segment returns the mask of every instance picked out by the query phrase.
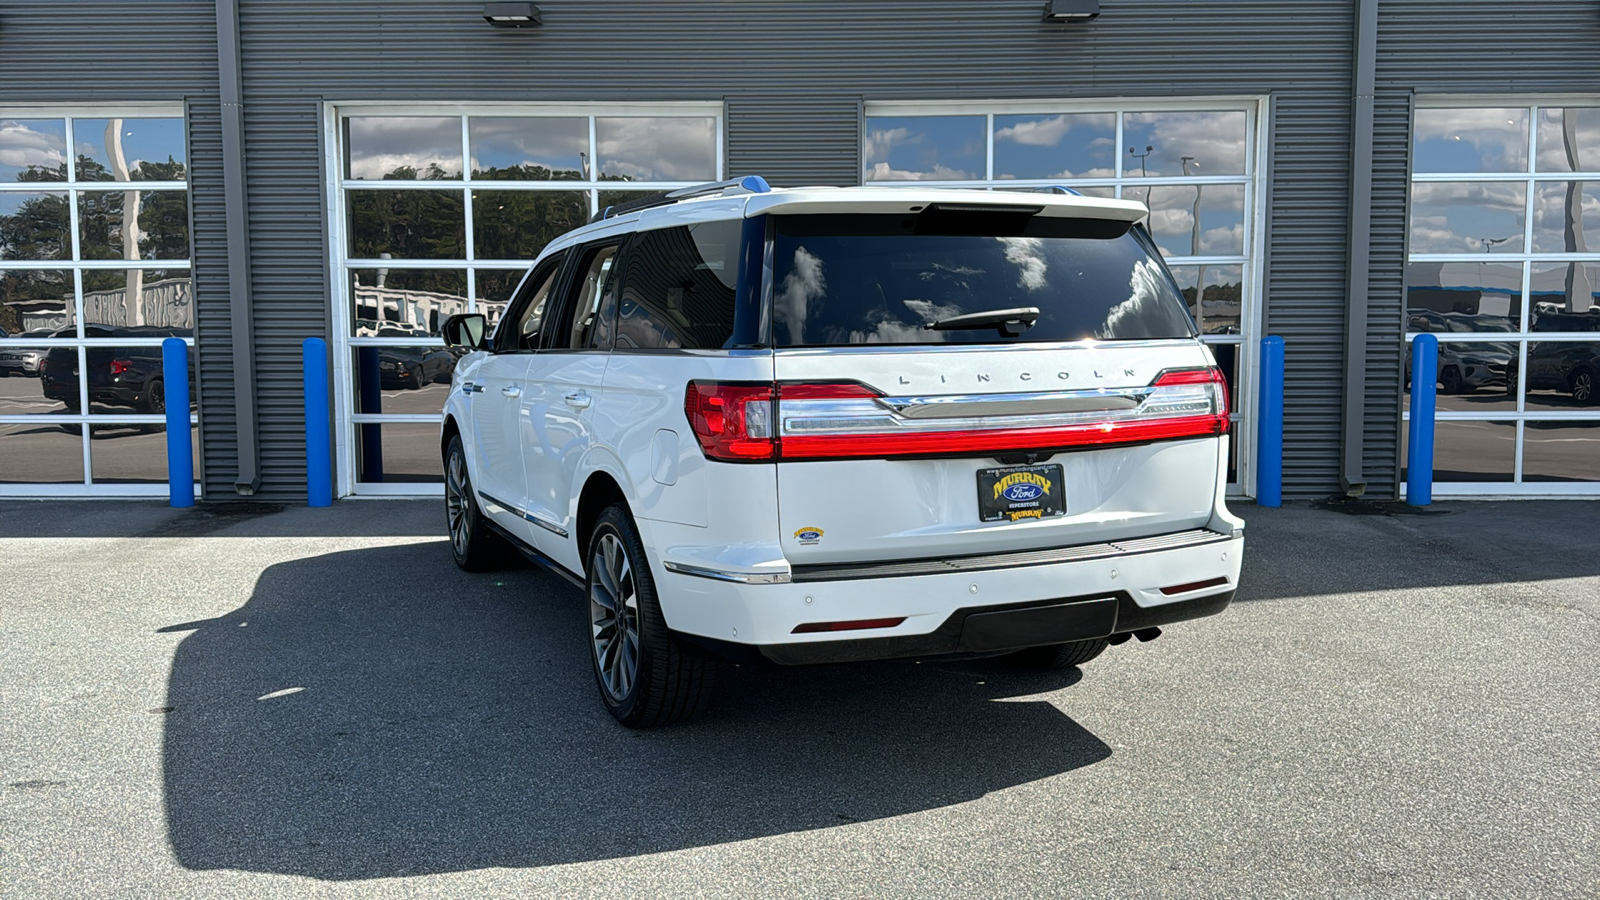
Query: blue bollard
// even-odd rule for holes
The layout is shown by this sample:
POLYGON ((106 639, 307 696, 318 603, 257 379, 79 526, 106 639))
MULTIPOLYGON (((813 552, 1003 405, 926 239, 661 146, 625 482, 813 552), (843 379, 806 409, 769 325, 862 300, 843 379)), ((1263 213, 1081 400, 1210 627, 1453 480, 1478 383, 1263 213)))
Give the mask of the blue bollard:
POLYGON ((1431 334, 1422 334, 1413 339, 1411 359, 1411 395, 1408 443, 1407 504, 1413 506, 1430 506, 1433 480, 1434 444, 1438 347, 1437 338, 1431 334))
POLYGON ((169 492, 169 506, 173 508, 192 508, 195 503, 194 473, 190 413, 190 397, 188 355, 187 343, 181 338, 171 336, 162 342, 164 401, 165 406, 169 492))
POLYGON ((1257 431, 1257 505, 1280 508, 1282 502, 1282 474, 1285 346, 1283 338, 1269 335, 1261 340, 1260 382, 1258 410, 1259 424, 1257 431))
POLYGON ((329 507, 332 500, 332 467, 330 451, 330 423, 328 354, 326 342, 319 338, 308 338, 303 343, 303 357, 308 507, 329 507))

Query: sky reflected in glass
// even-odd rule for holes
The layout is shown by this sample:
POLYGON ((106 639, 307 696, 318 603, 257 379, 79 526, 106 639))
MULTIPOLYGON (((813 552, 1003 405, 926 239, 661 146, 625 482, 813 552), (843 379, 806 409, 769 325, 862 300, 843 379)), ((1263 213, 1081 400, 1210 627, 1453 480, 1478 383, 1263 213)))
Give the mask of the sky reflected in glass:
POLYGON ((1519 108, 1457 109, 1424 109, 1416 109, 1413 130, 1413 171, 1419 173, 1490 173, 1527 171, 1528 125, 1528 110, 1519 108))
POLYGON ((911 117, 868 117, 863 163, 865 181, 938 181, 983 179, 986 172, 986 118, 982 116, 915 116, 911 117))
POLYGON ((587 178, 588 136, 588 120, 584 117, 471 117, 468 125, 473 178, 511 180, 582 180, 587 178))
POLYGON ((1537 167, 1539 172, 1600 172, 1600 108, 1592 107, 1540 109, 1537 139, 1537 167))
POLYGON ((74 119, 73 134, 79 159, 77 180, 184 180, 187 159, 183 120, 179 118, 123 118, 119 119, 74 119))
POLYGON ((1523 247, 1526 183, 1480 182, 1429 182, 1412 184, 1411 240, 1410 251, 1414 253, 1522 252, 1523 247))
POLYGON ((1244 111, 1207 111, 1203 112, 1125 113, 1122 155, 1123 170, 1126 177, 1165 177, 1189 175, 1237 175, 1246 173, 1247 116, 1244 111))
POLYGON ((61 169, 66 160, 66 142, 65 119, 12 119, 0 118, 0 181, 65 180, 65 173, 61 169))
POLYGON ((1115 114, 1068 114, 1049 116, 1010 116, 998 115, 994 117, 994 178, 999 179, 1108 178, 1115 176, 1116 155, 1115 114))
POLYGON ((423 180, 460 179, 462 172, 462 147, 461 124, 459 117, 368 116, 346 118, 347 178, 362 180, 423 180))

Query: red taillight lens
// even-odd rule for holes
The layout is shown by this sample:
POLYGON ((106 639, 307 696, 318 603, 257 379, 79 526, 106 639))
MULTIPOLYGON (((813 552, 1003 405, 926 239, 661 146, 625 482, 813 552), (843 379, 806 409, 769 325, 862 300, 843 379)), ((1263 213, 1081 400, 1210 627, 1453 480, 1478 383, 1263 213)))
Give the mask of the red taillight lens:
POLYGON ((773 460, 776 451, 772 414, 774 391, 771 383, 760 384, 695 381, 688 384, 685 399, 685 413, 706 457, 726 461, 758 461, 773 460))
POLYGON ((117 359, 110 362, 110 373, 113 375, 121 375, 127 373, 132 366, 131 360, 117 359))
POLYGON ((1223 426, 1223 434, 1226 430, 1229 413, 1229 393, 1225 377, 1218 367, 1192 369, 1168 370, 1161 373, 1154 382, 1154 386, 1159 387, 1199 384, 1215 386, 1218 410, 1223 426))

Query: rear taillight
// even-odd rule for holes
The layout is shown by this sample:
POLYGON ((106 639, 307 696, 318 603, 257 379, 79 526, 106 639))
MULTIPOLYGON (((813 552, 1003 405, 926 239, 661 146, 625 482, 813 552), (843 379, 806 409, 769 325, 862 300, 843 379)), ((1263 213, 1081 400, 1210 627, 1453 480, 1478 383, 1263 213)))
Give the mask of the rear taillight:
POLYGON ((126 374, 132 366, 131 360, 121 359, 113 359, 110 364, 110 372, 113 376, 126 374))
POLYGON ((728 461, 805 460, 967 455, 1059 450, 1223 435, 1228 429, 1227 385, 1215 367, 1165 371, 1146 387, 1039 395, 1046 411, 994 415, 994 405, 1015 402, 1016 395, 938 398, 939 411, 902 417, 896 410, 908 404, 858 383, 749 384, 696 381, 687 386, 685 410, 707 458, 728 461), (1065 400, 1052 410, 1047 404, 1057 398, 1065 400))

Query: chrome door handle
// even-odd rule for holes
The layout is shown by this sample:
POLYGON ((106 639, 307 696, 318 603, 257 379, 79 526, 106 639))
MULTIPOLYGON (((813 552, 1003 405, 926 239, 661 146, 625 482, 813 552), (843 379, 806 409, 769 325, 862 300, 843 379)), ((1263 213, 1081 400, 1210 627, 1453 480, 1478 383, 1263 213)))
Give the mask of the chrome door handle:
POLYGON ((515 386, 506 386, 501 389, 501 393, 506 397, 515 398, 520 396, 521 392, 520 388, 515 386))
POLYGON ((480 393, 484 390, 483 386, 470 381, 462 383, 462 389, 464 393, 480 393))
POLYGON ((568 405, 575 409, 583 409, 589 407, 592 402, 592 397, 583 391, 572 394, 568 395, 563 399, 568 405))

